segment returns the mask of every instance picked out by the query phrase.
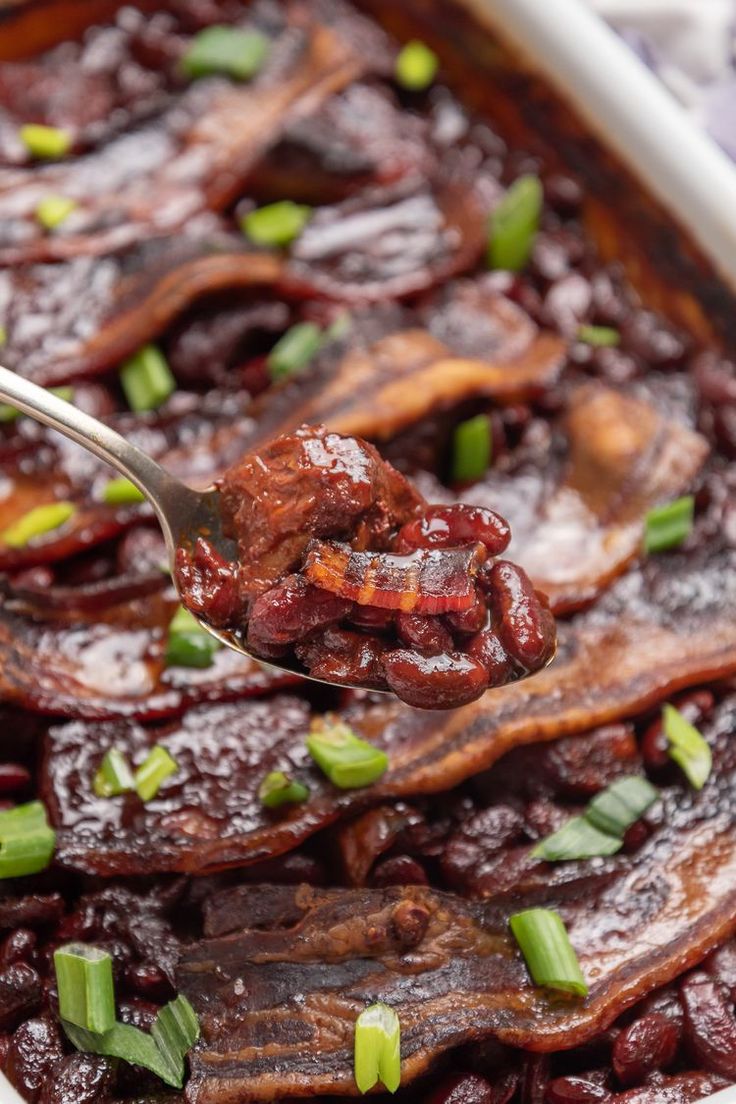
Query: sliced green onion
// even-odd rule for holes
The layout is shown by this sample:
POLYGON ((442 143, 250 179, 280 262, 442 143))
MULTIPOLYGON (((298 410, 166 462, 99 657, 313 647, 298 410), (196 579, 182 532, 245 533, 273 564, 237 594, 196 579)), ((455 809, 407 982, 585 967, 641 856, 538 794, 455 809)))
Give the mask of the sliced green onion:
POLYGON ((27 124, 20 128, 19 137, 26 148, 35 158, 53 160, 65 156, 70 150, 72 143, 72 137, 70 133, 62 129, 38 124, 27 124))
POLYGON ((107 1031, 101 1034, 89 1031, 66 1020, 62 1022, 66 1035, 77 1050, 121 1059, 133 1065, 141 1066, 151 1071, 167 1084, 175 1088, 182 1088, 185 1074, 184 1058, 199 1036, 199 1021, 187 999, 180 995, 159 1011, 149 1034, 134 1026, 117 1022, 107 1031))
POLYGON ((558 913, 552 910, 535 908, 512 915, 509 921, 512 932, 522 952, 534 984, 584 998, 588 991, 576 954, 570 943, 566 929, 558 913))
POLYGON ((133 791, 135 787, 134 776, 126 757, 119 749, 112 747, 105 754, 93 780, 93 791, 97 796, 106 798, 133 791))
POLYGON ((306 322, 296 324, 287 331, 273 347, 268 357, 267 364, 272 380, 277 381, 299 373, 305 369, 319 350, 323 341, 323 332, 315 323, 306 322))
POLYGON ((574 816, 556 831, 539 842, 531 852, 532 856, 550 862, 575 860, 612 855, 621 849, 623 842, 621 838, 601 831, 584 816, 574 816))
POLYGON ((470 482, 482 478, 489 466, 492 456, 492 432, 490 419, 487 415, 481 414, 459 424, 454 431, 452 461, 452 481, 458 483, 470 482))
POLYGON ((688 494, 668 504, 654 508, 647 513, 645 520, 644 548, 647 553, 655 553, 675 548, 683 543, 692 530, 694 513, 694 497, 688 494))
POLYGON ((204 668, 211 666, 215 654, 222 646, 220 642, 203 628, 191 612, 180 605, 170 624, 168 640, 165 655, 166 666, 178 666, 204 668))
POLYGON ((0 534, 0 540, 10 547, 15 548, 21 548, 26 546, 33 540, 64 525, 76 513, 76 508, 71 502, 57 502, 36 507, 15 521, 0 534))
POLYGON ((592 325, 581 325, 577 332, 577 339, 582 342, 593 346, 602 347, 611 347, 619 345, 621 340, 621 336, 619 331, 612 327, 592 325))
POLYGON ((154 345, 149 344, 142 348, 124 363, 120 371, 120 381, 130 408, 137 413, 157 409, 166 401, 176 388, 176 381, 162 352, 154 345))
POLYGON ((670 703, 663 705, 662 715, 663 729, 669 743, 669 755, 680 767, 690 783, 697 790, 702 789, 710 774, 712 766, 712 754, 709 746, 699 731, 670 703))
POLYGON ((38 222, 48 230, 52 230, 61 224, 75 209, 78 205, 76 201, 68 197, 57 195, 49 195, 40 201, 35 210, 35 215, 38 222))
POLYGON ((409 91, 423 91, 434 81, 438 68, 438 57, 426 44, 419 40, 412 40, 405 45, 398 54, 395 67, 395 77, 398 84, 409 91))
MULTIPOLYGON (((23 413, 17 408, 7 404, 0 404, 0 423, 9 423, 15 421, 23 413)), ((65 401, 72 401, 74 392, 72 387, 65 386, 55 388, 51 388, 50 392, 65 401)))
POLYGON ((94 1033, 103 1033, 111 1029, 115 1022, 115 1003, 111 954, 96 947, 81 943, 72 943, 59 947, 54 953, 54 962, 58 991, 60 1018, 94 1033))
POLYGON ((380 1001, 365 1009, 356 1019, 354 1042, 354 1075, 356 1084, 361 1094, 370 1091, 380 1080, 389 1092, 394 1093, 399 1087, 401 1078, 400 1057, 400 1024, 398 1016, 394 1010, 380 1001))
POLYGON ((0 812, 0 879, 30 875, 45 869, 49 864, 53 856, 56 839, 55 831, 48 824, 45 806, 39 801, 34 801, 0 812))
POLYGON ((306 801, 309 796, 309 788, 303 784, 291 779, 284 771, 273 771, 266 775, 259 786, 258 797, 262 804, 270 808, 276 808, 286 804, 294 804, 306 801))
POLYGON ((162 783, 169 777, 178 771, 178 764, 164 747, 160 745, 155 745, 145 760, 136 771, 134 777, 134 787, 141 800, 145 802, 150 800, 156 796, 162 783))
POLYGON ((6 327, 0 324, 0 347, 7 345, 8 336, 6 327))
POLYGON ((269 39, 258 31, 241 29, 224 25, 212 25, 195 36, 182 60, 182 67, 186 75, 194 79, 214 74, 223 74, 238 80, 248 80, 258 72, 266 60, 270 45, 269 39))
POLYGON ((103 489, 103 501, 110 505, 118 505, 139 503, 146 501, 146 496, 128 479, 121 477, 109 481, 103 489))
POLYGON ((326 329, 324 333, 324 341, 335 341, 340 340, 345 337, 350 333, 352 326, 352 320, 348 311, 341 310, 330 325, 326 329))
POLYGON ((637 821, 658 799, 658 791, 642 776, 630 776, 616 781, 593 798, 586 809, 585 816, 596 828, 611 835, 622 837, 629 827, 637 821))
POLYGON ((312 207, 287 200, 283 200, 261 207, 247 213, 240 221, 241 231, 257 245, 275 247, 285 247, 298 237, 312 214, 312 207))
POLYGON ((341 722, 316 722, 305 744, 312 758, 334 785, 342 789, 352 789, 370 785, 385 773, 389 762, 387 754, 355 735, 349 727, 341 722))
POLYGON ((531 254, 539 225, 543 200, 543 190, 539 178, 533 175, 526 175, 519 178, 508 190, 490 217, 487 261, 490 268, 518 272, 524 268, 531 254))

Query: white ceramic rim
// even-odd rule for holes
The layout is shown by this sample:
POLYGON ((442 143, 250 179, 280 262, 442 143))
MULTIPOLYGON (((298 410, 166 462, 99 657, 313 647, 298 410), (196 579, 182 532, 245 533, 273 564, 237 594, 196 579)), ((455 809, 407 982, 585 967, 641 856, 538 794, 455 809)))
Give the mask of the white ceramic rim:
MULTIPOLYGON (((471 11, 478 21, 510 41, 528 61, 570 103, 603 145, 611 149, 697 244, 727 285, 736 292, 736 166, 694 123, 638 59, 597 16, 577 0, 455 0, 471 11)), ((22 1098, 0 1072, 0 1104, 25 1104, 22 1098)), ((736 1104, 736 1084, 704 1099, 700 1104, 736 1104)))

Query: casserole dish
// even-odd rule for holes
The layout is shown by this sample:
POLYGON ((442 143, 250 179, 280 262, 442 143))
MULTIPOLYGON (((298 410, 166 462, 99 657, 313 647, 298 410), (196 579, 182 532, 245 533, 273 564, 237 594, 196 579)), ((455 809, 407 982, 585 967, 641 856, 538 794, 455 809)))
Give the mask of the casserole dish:
MULTIPOLYGON (((53 486, 54 500, 75 503, 62 532, 30 547, 2 542, 7 584, 0 691, 13 732, 2 751, 33 765, 56 838, 56 868, 41 875, 42 896, 67 895, 50 942, 21 963, 34 972, 60 938, 110 944, 140 1027, 175 989, 190 998, 204 1026, 187 1091, 196 1104, 354 1092, 349 1064, 355 1011, 375 994, 400 1005, 405 1081, 456 1069, 489 1096, 489 1069, 514 1078, 511 1092, 572 1092, 577 1086, 534 1087, 549 1053, 627 1032, 650 991, 689 973, 688 1001, 726 982, 709 956, 734 931, 729 679, 736 671, 732 553, 728 531, 729 388, 720 352, 734 341, 733 170, 600 23, 571 0, 546 7, 524 0, 461 4, 367 0, 359 6, 403 40, 418 36, 440 55, 448 83, 491 129, 473 140, 489 161, 524 150, 508 174, 543 174, 558 207, 543 231, 569 244, 540 260, 545 299, 558 279, 596 276, 564 206, 578 210, 605 266, 620 259, 647 305, 671 320, 669 325, 629 299, 619 318, 569 306, 569 282, 559 316, 500 271, 484 283, 478 273, 477 227, 500 194, 492 171, 479 193, 464 188, 479 163, 453 160, 459 116, 454 102, 432 101, 437 189, 393 195, 395 247, 386 242, 374 207, 348 265, 304 238, 288 261, 272 250, 241 252, 225 237, 161 270, 160 239, 191 245, 190 224, 214 210, 247 219, 219 161, 209 166, 204 207, 181 207, 190 186, 167 151, 150 191, 166 178, 168 224, 139 192, 123 218, 83 222, 101 187, 106 217, 129 185, 124 173, 112 199, 95 176, 63 233, 42 236, 23 206, 28 170, 21 157, 0 179, 0 255, 8 281, 66 275, 53 327, 23 341, 22 288, 14 284, 5 300, 9 364, 53 387, 100 377, 116 417, 191 480, 211 478, 212 433, 192 465, 204 421, 224 446, 220 460, 307 417, 377 440, 396 463, 406 462, 428 496, 460 495, 483 507, 486 492, 512 508, 534 579, 549 592, 564 629, 558 662, 526 687, 443 718, 370 699, 314 699, 218 655, 211 672, 162 670, 161 643, 177 601, 160 585, 145 507, 108 501, 106 473, 82 467, 23 424, 7 432, 11 509, 53 486), (564 810, 584 818, 585 798, 643 770, 643 760, 664 795, 663 812, 639 825, 618 860, 597 853, 589 866, 526 863, 564 810), (588 1004, 555 1003, 532 989, 506 930, 509 893, 519 902, 560 907, 591 986, 588 1004), (375 789, 335 794, 299 750, 311 715, 329 708, 388 751, 392 769, 375 789), (263 380, 263 362, 288 322, 331 328, 337 302, 369 327, 347 376, 329 375, 357 351, 349 343, 279 390, 263 380), (110 369, 152 340, 162 342, 186 386, 159 420, 122 414, 110 369), (261 404, 243 406, 217 375, 199 387, 208 362, 192 350, 191 335, 204 331, 206 346, 243 302, 259 309, 242 379, 261 404), (706 812, 664 755, 658 709, 673 700, 686 722, 703 727, 716 761, 706 812), (92 790, 103 753, 120 746, 137 767, 152 740, 170 750, 178 770, 150 802, 92 790), (478 416, 479 403, 508 459, 485 481, 441 478, 451 431, 478 416), (700 495, 692 545, 651 563, 639 555, 647 516, 690 491, 700 495), (305 806, 276 813, 257 805, 258 782, 271 766, 308 777, 311 796, 305 806), (9 233, 3 199, 15 189, 22 234, 9 233), (492 1038, 525 1051, 524 1088, 508 1051, 495 1052, 492 1038), (725 452, 700 483, 707 433, 725 452), (698 362, 696 391, 683 367, 693 344, 711 355, 698 362), (554 781, 523 794, 514 790, 542 765, 554 781), (121 289, 112 318, 98 310, 108 280, 121 289), (548 526, 547 495, 563 510, 565 524, 548 526), (86 298, 84 317, 62 331, 79 297, 86 298), (496 835, 509 845, 499 856, 482 851, 496 835), (565 370, 575 376, 576 398, 559 385, 565 370), (527 476, 547 464, 550 482, 536 483, 527 476), (608 355, 583 347, 601 340, 614 342, 608 355), (584 196, 559 178, 572 170, 584 196), (506 482, 531 515, 503 495, 506 482), (495 320, 477 336, 478 316, 495 320)), ((63 4, 9 7, 0 35, 5 56, 52 45, 63 4)), ((344 196, 339 173, 372 175, 347 141, 339 151, 336 196, 312 195, 289 161, 288 198, 365 219, 363 179, 344 196)), ((390 167, 399 176, 425 170, 426 144, 403 113, 390 167)), ((327 92, 357 82, 364 59, 327 53, 327 92)), ((713 1088, 729 1079, 701 1062, 691 1071, 682 1052, 662 1063, 713 1088)), ((278 157, 252 186, 259 200, 282 198, 278 157)), ((373 90, 355 109, 390 129, 400 123, 373 90)), ((616 1083, 587 1078, 588 1100, 623 1097, 630 1070, 616 1083)), ((76 186, 64 167, 33 171, 63 197, 76 186)), ((319 49, 343 8, 326 5, 312 32, 319 49)), ((149 1081, 126 1081, 126 1099, 165 1099, 149 1081)), ((594 1058, 576 1048, 573 1066, 548 1080, 573 1080, 594 1058)), ((17 1084, 22 1054, 15 1034, 6 1051, 17 1084)), ((645 1007, 671 1044, 665 1005, 645 1007)), ((312 83, 296 124, 316 110, 312 83)), ((85 20, 80 5, 69 8, 74 33, 85 20)), ((377 48, 361 23, 363 56, 377 48)), ((264 5, 264 26, 279 25, 272 5, 264 5)), ((43 998, 53 1007, 53 981, 47 972, 43 998)), ((246 115, 224 115, 234 135, 246 115)), ((235 141, 225 168, 243 154, 235 141)), ((436 1087, 419 1079, 420 1099, 436 1087)))

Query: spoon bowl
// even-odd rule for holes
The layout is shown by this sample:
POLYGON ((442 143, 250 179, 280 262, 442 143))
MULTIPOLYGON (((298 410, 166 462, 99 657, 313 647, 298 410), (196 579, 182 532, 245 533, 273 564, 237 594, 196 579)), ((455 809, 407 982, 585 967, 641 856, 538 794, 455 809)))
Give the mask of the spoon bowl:
MULTIPOLYGON (((109 426, 47 390, 0 366, 0 400, 63 434, 117 470, 140 490, 152 505, 164 535, 172 576, 177 549, 181 547, 193 547, 198 538, 204 538, 223 559, 232 562, 239 558, 237 544, 224 534, 220 506, 220 492, 215 486, 199 491, 187 486, 171 475, 155 461, 109 426)), ((392 692, 347 682, 336 682, 313 676, 299 666, 296 660, 273 661, 263 659, 244 646, 242 635, 237 632, 214 627, 198 616, 200 626, 227 647, 265 666, 326 685, 385 693, 392 692)), ((554 657, 554 651, 543 665, 547 667, 554 657)), ((520 677, 517 681, 539 672, 534 671, 520 677)))

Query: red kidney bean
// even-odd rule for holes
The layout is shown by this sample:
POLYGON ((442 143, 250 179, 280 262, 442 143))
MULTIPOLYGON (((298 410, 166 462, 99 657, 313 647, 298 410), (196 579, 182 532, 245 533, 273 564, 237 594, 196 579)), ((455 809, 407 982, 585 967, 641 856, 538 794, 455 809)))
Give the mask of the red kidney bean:
POLYGON ((396 855, 388 858, 376 864, 371 877, 371 883, 378 887, 397 885, 428 885, 428 879, 425 871, 417 860, 407 855, 396 855))
POLYGON ((493 1090, 490 1082, 484 1077, 475 1073, 463 1073, 451 1075, 443 1079, 439 1086, 427 1097, 427 1104, 494 1104, 493 1090))
POLYGON ((688 343, 684 336, 668 326, 661 316, 649 311, 639 310, 630 314, 621 324, 622 337, 627 348, 642 359, 647 366, 665 368, 674 367, 681 363, 688 350, 688 343))
POLYGON ((372 606, 355 604, 350 614, 350 624, 358 628, 374 632, 387 631, 393 626, 396 616, 395 611, 372 606))
POLYGON ((485 669, 478 662, 467 655, 459 652, 452 652, 436 656, 424 656, 406 649, 397 649, 386 654, 383 661, 385 676, 389 686, 407 704, 420 708, 433 709, 451 708, 476 700, 487 689, 488 681, 485 669))
POLYGON ((592 297, 590 285, 587 279, 578 273, 569 273, 554 282, 545 296, 543 308, 543 314, 546 321, 567 336, 573 336, 590 309, 592 297))
POLYGON ((547 1086, 544 1100, 546 1104, 598 1104, 613 1100, 612 1094, 603 1086, 587 1078, 575 1076, 561 1076, 550 1082, 547 1086))
POLYGON ((291 575, 257 598, 252 608, 248 626, 248 643, 257 651, 263 644, 281 646, 305 639, 312 633, 345 618, 353 608, 352 602, 309 584, 303 576, 291 575))
POLYGON ((37 943, 37 934, 26 928, 18 928, 7 936, 0 945, 0 967, 23 961, 27 961, 31 959, 37 943))
POLYGON ((535 1054, 528 1054, 524 1059, 522 1072, 520 1098, 521 1104, 544 1104, 546 1087, 549 1081, 549 1059, 547 1055, 535 1054))
POLYGON ((465 504, 430 506, 421 517, 406 523, 400 530, 395 543, 397 552, 407 553, 419 548, 450 548, 477 542, 483 544, 490 556, 498 555, 506 549, 510 540, 510 527, 503 517, 490 510, 465 504))
POLYGON ((554 623, 548 609, 544 607, 528 576, 521 568, 507 561, 497 561, 488 572, 488 580, 494 628, 503 646, 510 655, 528 669, 533 669, 539 666, 549 654, 554 644, 554 623))
MULTIPOLYGON (((663 768, 671 763, 668 740, 664 734, 661 716, 658 716, 646 729, 641 740, 641 752, 646 766, 652 769, 663 768)), ((699 690, 675 698, 673 703, 688 721, 696 726, 712 711, 714 700, 713 696, 709 691, 699 690)))
POLYGON ((30 783, 31 779, 30 772, 22 765, 15 763, 0 763, 0 793, 12 793, 26 788, 30 783))
POLYGON ((679 1032, 677 1026, 662 1013, 652 1012, 635 1021, 622 1030, 615 1040, 612 1051, 612 1065, 618 1079, 625 1086, 641 1084, 652 1071, 665 1069, 674 1061, 679 1043, 679 1032))
POLYGON ((22 1020, 38 1011, 41 1002, 42 984, 38 974, 28 963, 18 962, 5 967, 0 972, 0 1029, 7 1030, 14 1028, 22 1020))
POLYGON ((683 981, 680 988, 680 994, 684 1015, 684 1038, 689 1050, 700 1065, 711 1072, 736 1081, 736 1021, 732 1004, 727 999, 723 987, 704 972, 699 971, 692 974, 683 981))
POLYGON ((403 643, 429 655, 437 655, 452 651, 454 647, 453 638, 437 616, 424 616, 406 613, 399 613, 396 617, 397 634, 403 643))
POLYGON ((161 968, 152 963, 129 964, 125 972, 125 979, 130 989, 136 994, 147 1000, 164 1003, 174 996, 173 990, 170 982, 161 968))
POLYGON ((8 1049, 5 1071, 8 1078, 28 1104, 35 1104, 43 1087, 48 1081, 57 1062, 64 1057, 59 1027, 48 1017, 39 1017, 25 1022, 14 1033, 8 1049))
POLYGON ((727 987, 730 991, 732 999, 736 999, 736 940, 731 940, 708 956, 702 964, 702 968, 713 978, 727 987))
POLYGON ((445 622, 450 628, 454 632, 470 635, 476 634, 485 627, 488 619, 487 605, 482 593, 478 588, 474 603, 468 610, 460 612, 451 612, 445 616, 445 622))
POLYGON ((65 1058, 53 1069, 53 1076, 49 1079, 42 1092, 39 1104, 102 1104, 109 1099, 114 1083, 114 1063, 109 1059, 92 1054, 76 1053, 65 1058))
POLYGON ((468 644, 467 651, 470 656, 482 665, 487 675, 489 686, 493 687, 503 685, 508 682, 514 670, 514 664, 494 631, 490 629, 484 629, 474 637, 468 644))
POLYGON ((558 212, 565 215, 573 215, 579 210, 583 199, 583 191, 579 182, 572 177, 561 173, 553 173, 544 180, 544 193, 546 201, 558 212))

